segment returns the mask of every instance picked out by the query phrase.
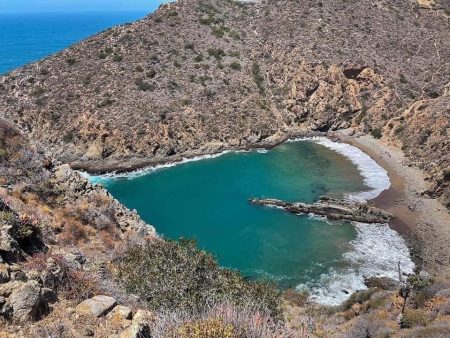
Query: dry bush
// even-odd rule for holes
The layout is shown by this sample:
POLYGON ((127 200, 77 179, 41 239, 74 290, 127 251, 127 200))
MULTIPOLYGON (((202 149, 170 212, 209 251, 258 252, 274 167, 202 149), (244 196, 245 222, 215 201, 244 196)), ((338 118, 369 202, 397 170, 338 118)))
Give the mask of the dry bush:
POLYGON ((95 295, 103 293, 100 288, 97 276, 89 271, 83 270, 67 261, 63 256, 49 253, 45 254, 43 253, 34 255, 26 262, 25 267, 30 270, 34 270, 40 272, 40 276, 43 286, 51 289, 61 294, 67 299, 79 301, 89 298, 95 295))
POLYGON ((183 338, 192 338, 196 337, 201 338, 229 337, 262 338, 283 337, 287 338, 292 337, 299 337, 290 330, 281 322, 274 321, 269 313, 255 310, 255 304, 249 303, 245 305, 237 307, 230 302, 222 302, 208 305, 202 312, 194 312, 183 310, 162 312, 158 313, 154 322, 150 328, 152 337, 183 338))
POLYGON ((358 303, 358 304, 362 304, 366 301, 370 299, 370 297, 377 291, 374 289, 369 289, 365 290, 362 290, 354 292, 346 301, 342 303, 339 307, 341 311, 345 311, 351 308, 352 305, 358 303))
POLYGON ((380 319, 375 316, 376 315, 371 316, 366 314, 358 317, 354 320, 350 327, 346 332, 341 335, 342 338, 346 338, 350 337, 355 338, 378 337, 390 337, 394 333, 393 329, 389 326, 387 322, 380 319))
POLYGON ((73 335, 68 325, 60 322, 54 322, 50 323, 38 324, 37 326, 30 329, 30 338, 73 338, 77 337, 73 335))
POLYGON ((440 306, 438 311, 439 315, 450 315, 450 300, 440 306))
POLYGON ((373 309, 375 309, 386 306, 391 300, 392 292, 380 291, 375 293, 374 293, 367 302, 363 303, 362 310, 362 311, 367 312, 368 312, 373 309))
POLYGON ((111 199, 108 196, 97 193, 91 195, 87 198, 83 198, 74 203, 70 207, 66 207, 66 215, 72 217, 85 225, 88 225, 98 230, 105 230, 111 232, 115 232, 117 221, 115 215, 115 209, 111 199))
POLYGON ((185 323, 175 329, 167 335, 182 338, 199 338, 214 337, 229 338, 233 338, 237 336, 237 334, 233 326, 224 322, 224 320, 220 318, 208 318, 204 320, 199 320, 185 323))
POLYGON ((429 326, 423 327, 418 327, 414 328, 402 336, 405 338, 446 338, 450 337, 450 323, 437 323, 429 326))
POLYGON ((68 219, 65 223, 63 227, 62 231, 58 236, 59 241, 64 244, 72 244, 76 245, 82 241, 85 242, 88 238, 88 232, 85 226, 74 220, 68 219))
POLYGON ((402 328, 410 328, 416 326, 424 326, 428 323, 429 319, 429 317, 425 310, 419 309, 410 309, 405 311, 401 320, 400 324, 402 328))
POLYGON ((308 301, 309 295, 308 293, 304 291, 300 292, 293 289, 288 289, 284 291, 282 296, 284 300, 295 306, 301 307, 305 305, 308 301))

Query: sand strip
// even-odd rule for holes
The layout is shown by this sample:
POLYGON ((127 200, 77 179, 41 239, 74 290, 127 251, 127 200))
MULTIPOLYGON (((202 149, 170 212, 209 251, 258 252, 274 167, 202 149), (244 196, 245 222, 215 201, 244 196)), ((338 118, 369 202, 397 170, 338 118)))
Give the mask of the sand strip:
POLYGON ((349 136, 348 130, 336 133, 340 140, 357 147, 369 155, 381 166, 387 171, 391 182, 390 188, 384 191, 376 198, 368 203, 385 210, 394 215, 397 219, 390 223, 390 226, 404 236, 411 247, 411 254, 419 269, 423 269, 437 276, 446 278, 450 277, 450 214, 444 206, 437 200, 422 196, 421 192, 427 189, 424 172, 416 168, 407 165, 402 150, 395 146, 389 145, 382 140, 377 140, 369 135, 358 137, 349 136))

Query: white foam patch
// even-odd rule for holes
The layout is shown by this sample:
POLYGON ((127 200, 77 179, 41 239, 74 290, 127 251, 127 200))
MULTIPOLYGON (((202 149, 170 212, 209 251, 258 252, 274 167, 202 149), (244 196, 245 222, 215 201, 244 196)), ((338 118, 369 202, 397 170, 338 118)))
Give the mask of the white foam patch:
POLYGON ((376 198, 380 193, 390 187, 390 181, 387 172, 368 155, 358 148, 349 144, 332 141, 324 137, 313 137, 311 138, 304 138, 289 140, 289 142, 302 141, 312 141, 335 151, 351 160, 357 167, 364 179, 364 183, 372 190, 348 194, 347 193, 346 198, 356 201, 364 201, 376 198))
MULTIPOLYGON (((410 258, 409 251, 403 238, 395 231, 391 229, 385 224, 374 224, 354 223, 357 234, 356 238, 350 242, 352 249, 343 255, 344 267, 340 268, 332 268, 327 273, 322 275, 314 285, 306 285, 310 288, 311 294, 311 299, 325 305, 339 305, 349 297, 355 291, 367 289, 364 283, 364 277, 388 277, 394 279, 398 279, 398 263, 399 261, 402 273, 413 273, 415 265, 410 258)), ((304 289, 305 285, 298 285, 298 289, 304 289)))
POLYGON ((211 159, 216 158, 231 152, 238 153, 242 153, 247 152, 243 150, 237 151, 228 150, 219 153, 202 155, 190 158, 184 158, 179 161, 171 162, 163 164, 147 167, 129 172, 120 173, 114 172, 109 173, 101 175, 92 175, 82 171, 78 171, 81 175, 87 179, 93 184, 101 183, 113 179, 120 179, 118 178, 127 179, 132 179, 137 177, 146 175, 159 170, 172 167, 183 164, 207 159, 211 159))

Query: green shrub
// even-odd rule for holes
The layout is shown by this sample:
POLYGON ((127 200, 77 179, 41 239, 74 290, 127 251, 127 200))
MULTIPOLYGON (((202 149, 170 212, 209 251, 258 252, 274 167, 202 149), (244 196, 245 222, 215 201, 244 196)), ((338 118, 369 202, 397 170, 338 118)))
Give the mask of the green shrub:
POLYGON ((264 94, 265 92, 263 84, 264 80, 264 77, 262 76, 259 64, 255 61, 253 64, 252 69, 252 74, 255 82, 261 94, 264 94))
POLYGON ((67 58, 66 61, 70 66, 74 65, 76 63, 76 59, 74 58, 67 58))
POLYGON ((428 317, 425 311, 421 309, 411 309, 413 310, 408 310, 404 313, 402 318, 400 324, 402 328, 410 328, 416 326, 424 326, 426 325, 428 321, 428 317))
POLYGON ((230 37, 236 40, 240 40, 241 38, 239 33, 235 31, 231 31, 229 34, 230 37))
POLYGON ((157 73, 154 69, 150 69, 147 73, 146 76, 150 78, 154 78, 155 77, 157 73))
POLYGON ((399 76, 399 80, 401 84, 402 83, 404 84, 408 82, 404 74, 400 74, 399 76))
POLYGON ((141 78, 137 78, 135 81, 136 86, 142 91, 153 91, 155 88, 155 86, 146 82, 141 78))
POLYGON ((381 128, 374 128, 373 130, 372 128, 371 135, 376 139, 380 139, 382 136, 381 128))
POLYGON ((345 302, 340 305, 340 309, 341 311, 345 311, 351 308, 352 305, 357 303, 361 304, 370 299, 371 295, 375 292, 375 289, 368 289, 366 290, 362 290, 354 292, 345 302))
POLYGON ((113 61, 116 62, 121 62, 123 60, 123 56, 121 54, 115 53, 114 53, 113 57, 113 61))
POLYGON ((450 181, 450 167, 443 170, 443 180, 446 181, 450 181))
POLYGON ((31 93, 31 95, 35 97, 39 97, 43 95, 46 91, 43 87, 37 86, 31 93))
POLYGON ((75 136, 73 131, 71 131, 67 132, 63 137, 63 141, 66 143, 69 143, 73 141, 74 137, 75 136))
POLYGON ((113 53, 113 49, 110 47, 106 47, 105 49, 100 51, 98 55, 100 59, 104 59, 108 56, 113 53))
POLYGON ((197 310, 206 307, 208 302, 226 300, 236 305, 255 303, 260 309, 269 311, 275 316, 280 316, 280 300, 278 290, 270 284, 264 283, 254 283, 247 281, 237 272, 219 267, 212 255, 198 249, 194 241, 183 239, 179 241, 169 241, 155 240, 144 246, 132 246, 117 264, 118 277, 128 291, 139 296, 143 300, 147 302, 149 308, 155 311, 164 309, 171 310, 197 310))
POLYGON ((240 52, 238 51, 231 51, 227 54, 231 57, 240 58, 240 52))
POLYGON ((215 20, 213 15, 204 15, 198 18, 200 24, 210 26, 215 20))
POLYGON ((209 56, 213 56, 216 60, 221 60, 222 58, 222 57, 226 56, 226 54, 223 49, 219 48, 209 48, 208 51, 209 56))
POLYGON ((229 66, 231 69, 239 71, 240 69, 241 71, 241 66, 239 62, 232 62, 229 66))
POLYGON ((197 62, 201 62, 203 60, 203 56, 200 54, 199 54, 195 56, 194 61, 197 62))
POLYGON ((211 28, 213 35, 215 35, 217 37, 222 37, 226 34, 224 33, 229 31, 229 28, 225 26, 221 25, 219 26, 215 26, 211 28))

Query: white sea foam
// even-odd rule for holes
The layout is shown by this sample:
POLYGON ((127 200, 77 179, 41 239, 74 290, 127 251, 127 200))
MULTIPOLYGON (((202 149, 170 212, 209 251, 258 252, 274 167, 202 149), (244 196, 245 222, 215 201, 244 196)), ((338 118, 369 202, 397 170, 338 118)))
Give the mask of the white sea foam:
POLYGON ((340 223, 340 221, 330 221, 327 217, 311 213, 309 213, 307 217, 313 220, 318 220, 324 222, 328 224, 333 225, 340 223))
MULTIPOLYGON (((353 292, 367 288, 364 284, 364 278, 373 276, 382 277, 388 277, 394 279, 398 278, 398 262, 400 262, 402 272, 407 273, 412 273, 414 268, 414 263, 411 261, 408 248, 405 243, 404 239, 395 231, 391 229, 385 224, 372 224, 354 223, 357 234, 356 238, 350 243, 352 249, 343 255, 344 267, 329 269, 328 273, 322 275, 314 285, 309 285, 312 294, 311 298, 320 303, 328 305, 338 305, 347 299, 353 292)), ((298 288, 304 288, 306 285, 299 285, 298 288)))
POLYGON ((347 193, 346 198, 356 201, 364 201, 376 198, 380 193, 390 187, 390 181, 387 172, 368 155, 358 148, 354 146, 344 143, 331 141, 331 140, 324 137, 309 137, 307 138, 300 138, 288 140, 288 142, 307 141, 311 141, 329 148, 351 160, 357 167, 364 179, 364 183, 372 190, 348 194, 347 193))
POLYGON ((384 190, 388 189, 390 185, 390 181, 387 172, 368 155, 358 148, 354 146, 344 143, 334 142, 326 138, 318 138, 313 141, 335 151, 340 154, 350 159, 358 168, 361 174, 364 178, 364 183, 372 190, 349 194, 346 196, 350 199, 359 201, 368 200, 375 198, 384 190))

